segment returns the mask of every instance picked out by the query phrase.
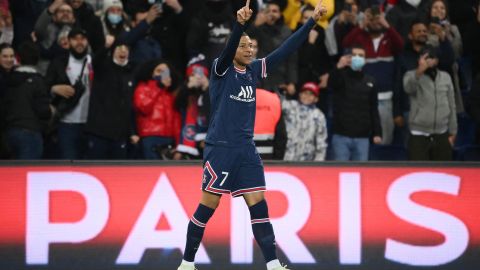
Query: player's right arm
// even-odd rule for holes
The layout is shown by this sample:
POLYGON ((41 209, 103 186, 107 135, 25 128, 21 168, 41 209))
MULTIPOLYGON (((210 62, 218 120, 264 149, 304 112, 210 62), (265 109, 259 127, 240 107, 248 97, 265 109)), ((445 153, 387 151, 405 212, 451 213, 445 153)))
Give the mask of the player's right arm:
POLYGON ((237 21, 234 26, 232 33, 228 41, 226 46, 222 52, 219 58, 214 63, 214 71, 217 76, 223 76, 230 65, 231 65, 235 55, 240 39, 245 28, 245 25, 252 15, 253 11, 249 8, 250 0, 246 0, 246 5, 237 11, 237 21))

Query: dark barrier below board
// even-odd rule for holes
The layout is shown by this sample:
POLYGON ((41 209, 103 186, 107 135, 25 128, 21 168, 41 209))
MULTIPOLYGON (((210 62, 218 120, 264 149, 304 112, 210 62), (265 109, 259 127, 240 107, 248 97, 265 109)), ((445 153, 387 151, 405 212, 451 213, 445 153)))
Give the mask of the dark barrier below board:
MULTIPOLYGON (((294 269, 345 270, 412 270, 416 269, 461 270, 476 270, 480 265, 480 215, 476 214, 480 201, 480 163, 294 163, 266 162, 265 167, 270 215, 276 234, 280 259, 294 269)), ((70 162, 0 162, 0 269, 102 270, 109 269, 176 269, 181 259, 188 220, 198 204, 203 173, 208 182, 211 178, 198 162, 179 163, 173 162, 99 162, 74 161, 70 162)), ((265 269, 261 253, 254 243, 249 222, 249 214, 241 198, 233 199, 226 195, 207 227, 204 241, 197 254, 198 268, 230 270, 251 269, 265 269)))

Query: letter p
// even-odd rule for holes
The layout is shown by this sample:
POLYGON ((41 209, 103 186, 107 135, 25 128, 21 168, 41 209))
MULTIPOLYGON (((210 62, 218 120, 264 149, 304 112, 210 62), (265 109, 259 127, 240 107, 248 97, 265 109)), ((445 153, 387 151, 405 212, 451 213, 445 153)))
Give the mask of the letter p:
POLYGON ((26 264, 48 264, 49 256, 49 243, 78 243, 89 240, 95 237, 100 233, 107 223, 109 211, 109 201, 108 194, 105 188, 98 179, 86 173, 72 172, 33 172, 27 174, 27 198, 26 243, 26 264), (49 193, 52 191, 70 191, 77 192, 85 198, 86 204, 86 211, 83 217, 80 221, 71 223, 49 223, 50 198, 49 193))

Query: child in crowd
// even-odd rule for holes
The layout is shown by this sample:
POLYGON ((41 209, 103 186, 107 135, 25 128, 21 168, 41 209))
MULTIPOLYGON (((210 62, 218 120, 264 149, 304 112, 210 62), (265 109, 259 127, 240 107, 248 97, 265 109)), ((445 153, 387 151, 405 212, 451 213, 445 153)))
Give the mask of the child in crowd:
POLYGON ((321 110, 316 107, 320 90, 317 84, 310 82, 306 82, 302 87, 300 91, 298 100, 292 100, 282 99, 282 108, 285 118, 288 140, 284 159, 291 161, 323 161, 325 158, 327 146, 326 142, 327 136, 326 120, 324 115, 321 110))

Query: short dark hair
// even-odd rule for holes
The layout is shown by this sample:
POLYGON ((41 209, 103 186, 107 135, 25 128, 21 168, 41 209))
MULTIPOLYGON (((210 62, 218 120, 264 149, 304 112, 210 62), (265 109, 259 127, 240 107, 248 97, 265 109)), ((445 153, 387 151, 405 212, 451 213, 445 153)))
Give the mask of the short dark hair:
POLYGON ((38 47, 31 41, 25 41, 19 46, 17 51, 21 65, 37 65, 38 62, 40 57, 40 51, 38 47))
POLYGON ((352 53, 354 49, 360 49, 364 51, 365 53, 366 51, 366 50, 364 46, 360 44, 356 43, 358 44, 355 44, 351 46, 345 50, 344 54, 347 55, 352 53))
POLYGON ((1 43, 0 46, 0 53, 5 49, 12 49, 13 51, 13 46, 11 44, 7 43, 1 43))
POLYGON ((425 19, 420 18, 416 18, 416 19, 412 21, 410 25, 409 32, 411 32, 412 31, 414 26, 419 24, 423 24, 423 25, 427 26, 428 24, 425 19))

